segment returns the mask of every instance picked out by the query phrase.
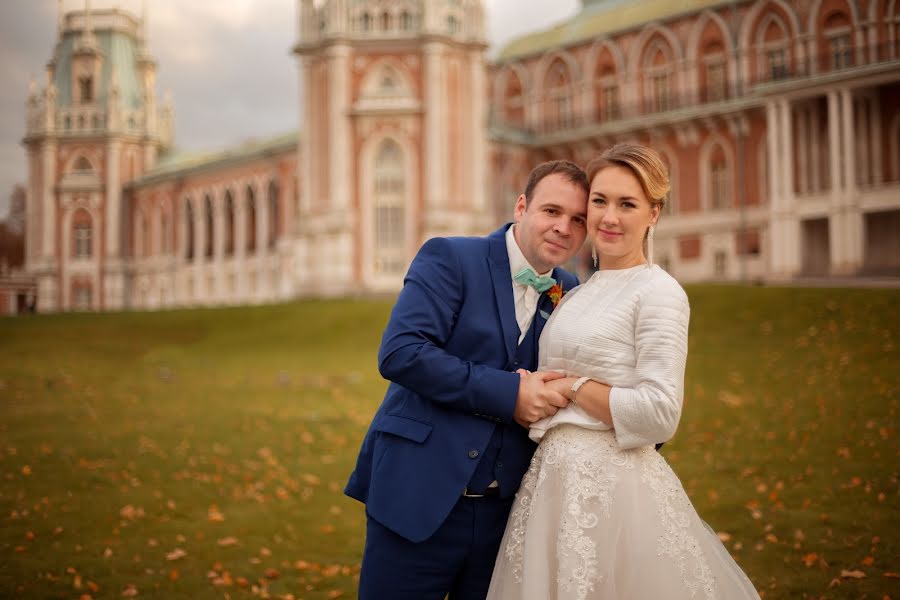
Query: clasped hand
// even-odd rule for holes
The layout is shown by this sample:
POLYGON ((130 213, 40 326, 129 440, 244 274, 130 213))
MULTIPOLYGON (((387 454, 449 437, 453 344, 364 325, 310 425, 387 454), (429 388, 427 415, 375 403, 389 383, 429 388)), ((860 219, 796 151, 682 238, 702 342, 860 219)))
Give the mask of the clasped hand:
POLYGON ((513 418, 517 423, 526 428, 538 420, 554 415, 559 409, 568 406, 569 400, 558 390, 547 383, 552 381, 565 378, 565 374, 556 372, 529 372, 523 369, 516 370, 521 378, 513 418))

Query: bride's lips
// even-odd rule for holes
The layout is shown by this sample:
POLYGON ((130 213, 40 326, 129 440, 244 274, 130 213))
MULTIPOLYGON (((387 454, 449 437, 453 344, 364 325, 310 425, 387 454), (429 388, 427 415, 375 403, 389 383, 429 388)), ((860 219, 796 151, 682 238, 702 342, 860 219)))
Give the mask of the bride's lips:
POLYGON ((599 232, 601 236, 604 240, 611 241, 615 241, 624 234, 619 232, 614 232, 601 229, 600 228, 599 232))

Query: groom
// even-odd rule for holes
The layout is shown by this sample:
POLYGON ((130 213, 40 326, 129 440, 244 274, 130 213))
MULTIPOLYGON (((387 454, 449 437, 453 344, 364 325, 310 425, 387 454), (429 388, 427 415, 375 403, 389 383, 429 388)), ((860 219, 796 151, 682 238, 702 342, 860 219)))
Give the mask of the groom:
POLYGON ((359 590, 360 600, 443 600, 448 593, 451 600, 481 600, 485 597, 512 501, 536 446, 527 437, 528 424, 558 411, 568 400, 544 386, 554 373, 516 374, 516 370, 536 370, 538 337, 558 297, 554 282, 567 291, 578 281, 558 267, 573 256, 583 244, 589 183, 583 170, 569 161, 554 161, 541 164, 531 172, 525 191, 515 202, 515 225, 508 224, 485 238, 434 238, 425 243, 413 260, 386 329, 379 352, 379 370, 391 383, 366 436, 345 493, 367 504, 367 532, 359 590))

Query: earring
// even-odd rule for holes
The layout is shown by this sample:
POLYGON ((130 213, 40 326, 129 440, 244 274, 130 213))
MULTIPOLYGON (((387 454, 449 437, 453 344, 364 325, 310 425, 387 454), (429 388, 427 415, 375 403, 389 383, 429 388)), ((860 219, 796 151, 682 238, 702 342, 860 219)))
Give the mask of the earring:
POLYGON ((598 255, 595 247, 592 246, 592 253, 591 251, 594 267, 597 268, 598 266, 598 255))
POLYGON ((647 254, 648 266, 652 267, 654 263, 653 262, 653 241, 655 226, 651 225, 648 230, 647 237, 647 254))

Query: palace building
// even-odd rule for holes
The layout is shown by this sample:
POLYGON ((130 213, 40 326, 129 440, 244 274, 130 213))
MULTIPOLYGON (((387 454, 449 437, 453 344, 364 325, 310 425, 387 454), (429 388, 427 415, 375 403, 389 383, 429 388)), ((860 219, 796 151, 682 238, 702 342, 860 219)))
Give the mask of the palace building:
POLYGON ((791 281, 802 278, 900 273, 900 0, 749 0, 745 1, 583 0, 580 12, 562 24, 514 40, 489 64, 481 0, 297 0, 300 130, 269 141, 202 155, 182 155, 173 149, 173 103, 156 100, 155 65, 142 19, 119 10, 85 10, 62 15, 45 86, 29 90, 24 144, 28 158, 24 272, 39 311, 148 309, 270 302, 302 297, 395 293, 417 248, 432 235, 482 235, 507 220, 532 166, 543 160, 566 157, 582 164, 616 141, 637 140, 657 148, 670 168, 674 187, 656 235, 655 260, 680 280, 791 281))

